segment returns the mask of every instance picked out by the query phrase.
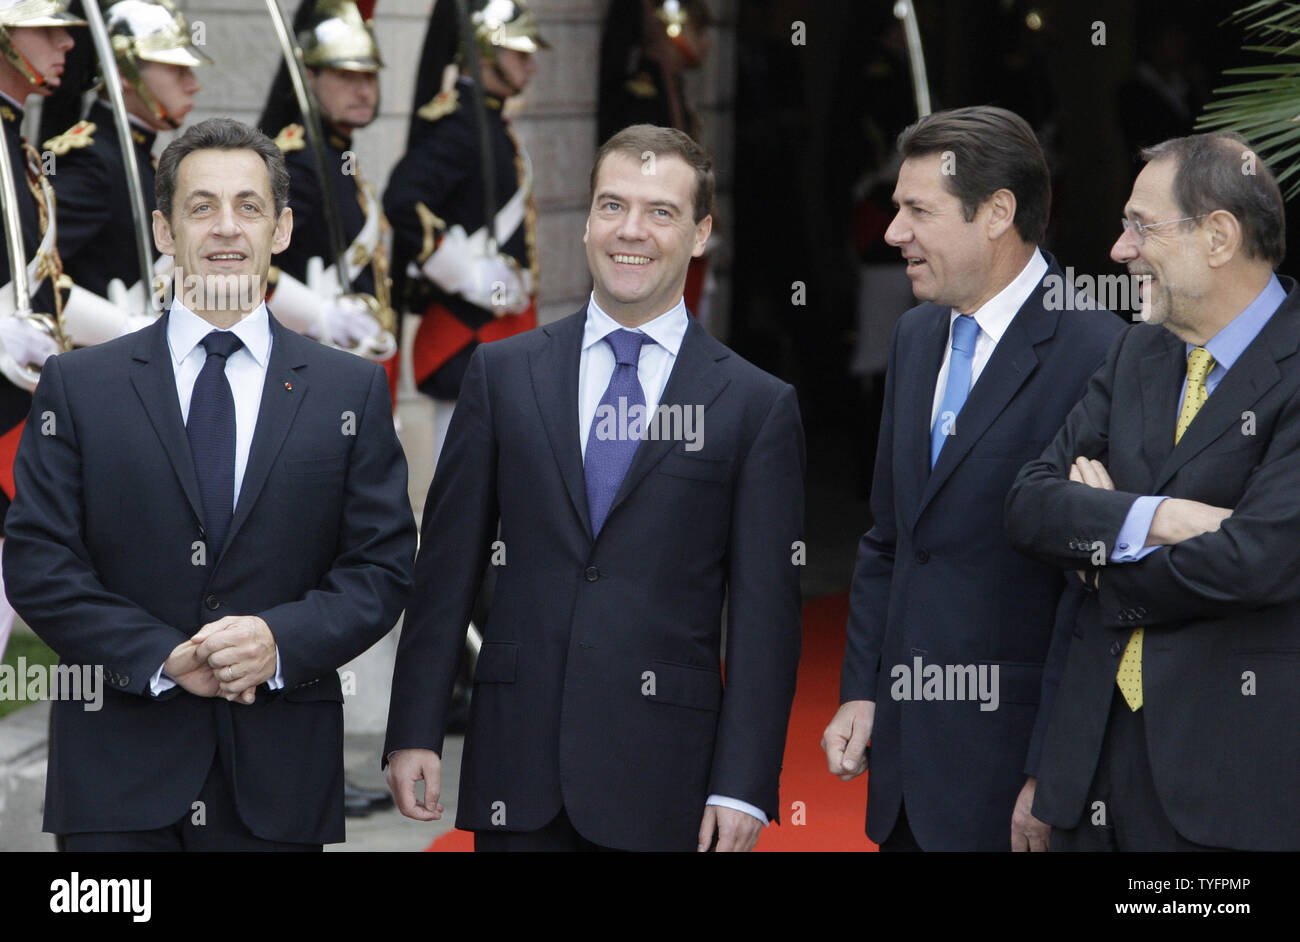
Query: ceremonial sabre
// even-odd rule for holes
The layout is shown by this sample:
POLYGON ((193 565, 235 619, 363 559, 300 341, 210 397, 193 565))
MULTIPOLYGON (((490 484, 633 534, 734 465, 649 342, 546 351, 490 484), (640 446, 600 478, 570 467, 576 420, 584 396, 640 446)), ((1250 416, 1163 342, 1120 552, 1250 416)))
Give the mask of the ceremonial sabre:
POLYGON ((120 75, 114 50, 97 0, 84 0, 86 19, 100 62, 104 83, 115 119, 117 137, 123 160, 132 215, 135 224, 136 246, 147 313, 157 313, 159 309, 157 296, 153 288, 153 268, 154 250, 151 243, 152 221, 146 212, 138 162, 130 134, 128 114, 122 92, 120 75))
POLYGON ((893 8, 893 13, 896 18, 902 21, 911 69, 912 80, 917 107, 918 118, 928 116, 931 112, 931 106, 926 69, 916 12, 912 0, 897 0, 893 8))

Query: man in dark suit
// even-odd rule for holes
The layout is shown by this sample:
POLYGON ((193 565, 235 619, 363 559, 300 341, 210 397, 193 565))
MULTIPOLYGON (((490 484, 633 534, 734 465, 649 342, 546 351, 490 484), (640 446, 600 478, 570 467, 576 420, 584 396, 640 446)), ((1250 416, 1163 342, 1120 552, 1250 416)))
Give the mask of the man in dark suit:
POLYGON ((384 375, 378 366, 301 338, 278 325, 262 302, 270 257, 289 241, 288 179, 279 150, 263 135, 227 118, 197 124, 167 147, 158 166, 154 237, 159 251, 176 259, 177 294, 166 317, 136 333, 47 361, 16 463, 17 496, 9 514, 3 573, 14 607, 65 663, 103 668, 103 708, 93 712, 72 701, 54 702, 44 828, 66 836, 67 850, 314 850, 343 839, 342 696, 337 668, 366 649, 395 623, 409 587, 415 533, 406 493, 406 466, 394 433, 384 375))
POLYGON ((1090 590, 1076 617, 1055 709, 1045 738, 1033 814, 1051 824, 1053 850, 1300 850, 1300 555, 1300 356, 1300 289, 1273 274, 1285 249, 1283 201, 1274 178, 1244 140, 1230 134, 1175 138, 1146 150, 1111 257, 1143 280, 1143 319, 1116 344, 1050 448, 1022 470, 1007 499, 1007 533, 1016 546, 1058 569, 1080 570, 1090 590))
POLYGON ((428 499, 416 583, 399 647, 385 749, 389 782, 402 813, 424 821, 439 818, 440 758, 448 703, 475 593, 489 557, 500 567, 477 667, 458 796, 457 826, 476 831, 476 849, 710 850, 749 850, 778 810, 778 780, 799 652, 798 544, 803 522, 804 441, 794 390, 735 355, 689 319, 681 298, 689 259, 705 250, 714 182, 708 156, 680 131, 638 124, 618 133, 599 150, 593 171, 585 244, 595 289, 587 308, 559 322, 475 349, 428 499), (723 599, 727 599, 726 684, 719 672, 723 599), (426 783, 422 803, 413 794, 420 778, 426 783), (641 409, 657 423, 636 425, 641 409))
POLYGON ((1029 816, 1041 731, 1050 707, 1043 669, 1059 607, 1073 604, 1060 572, 1016 554, 1003 533, 1001 515, 1007 489, 1020 465, 1053 437, 1122 323, 1065 284, 1054 259, 1037 249, 1048 219, 1050 187, 1047 167, 1033 131, 1021 118, 1000 108, 979 107, 932 114, 905 130, 898 139, 902 163, 894 196, 898 212, 884 238, 902 252, 919 306, 905 314, 894 331, 871 502, 875 526, 861 539, 853 581, 840 706, 822 738, 831 772, 848 781, 867 768, 866 746, 872 744, 866 833, 885 850, 1046 850, 1047 827, 1029 816))

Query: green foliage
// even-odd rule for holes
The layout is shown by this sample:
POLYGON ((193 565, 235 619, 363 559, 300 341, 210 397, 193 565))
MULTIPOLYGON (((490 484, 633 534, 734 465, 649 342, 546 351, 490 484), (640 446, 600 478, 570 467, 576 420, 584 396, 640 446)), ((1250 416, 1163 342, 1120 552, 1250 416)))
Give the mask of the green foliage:
POLYGON ((1274 62, 1225 70, 1227 76, 1241 77, 1244 81, 1215 90, 1215 96, 1198 121, 1197 129, 1204 131, 1235 131, 1247 139, 1274 172, 1288 200, 1300 190, 1300 5, 1292 0, 1258 0, 1235 12, 1230 19, 1243 25, 1249 38, 1257 44, 1243 46, 1243 51, 1273 57, 1274 62))

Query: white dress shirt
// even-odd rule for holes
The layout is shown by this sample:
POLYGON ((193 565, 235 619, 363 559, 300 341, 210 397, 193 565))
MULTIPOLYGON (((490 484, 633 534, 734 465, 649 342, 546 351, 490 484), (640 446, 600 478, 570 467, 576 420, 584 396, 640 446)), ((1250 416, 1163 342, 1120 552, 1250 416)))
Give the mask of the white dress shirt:
MULTIPOLYGON (((612 377, 616 364, 616 358, 609 344, 602 341, 607 335, 623 327, 599 307, 593 294, 589 301, 579 366, 579 414, 580 444, 584 460, 591 427, 596 411, 612 377)), ((681 346, 689 321, 683 299, 674 307, 632 331, 646 334, 654 342, 642 344, 638 366, 638 377, 646 399, 646 416, 652 415, 657 407, 681 346)))
MULTIPOLYGON (((236 423, 235 472, 232 512, 237 505, 259 412, 272 342, 267 309, 264 302, 230 329, 244 344, 227 359, 225 372, 233 397, 236 423)), ((187 422, 194 385, 207 360, 207 353, 200 340, 217 328, 187 308, 177 296, 172 300, 167 328, 167 341, 171 356, 182 421, 187 422)), ((151 681, 151 691, 155 696, 176 685, 170 678, 163 676, 161 666, 151 681)), ((267 683, 270 690, 283 687, 277 648, 276 674, 267 683)))
MULTIPOLYGON (((645 396, 647 416, 652 415, 659 403, 680 349, 689 321, 683 298, 666 312, 637 328, 625 328, 600 308, 593 293, 589 301, 579 362, 579 416, 580 444, 584 460, 592 422, 615 369, 616 358, 609 344, 603 342, 607 335, 619 329, 628 329, 648 335, 653 342, 642 344, 638 364, 638 378, 645 396)), ((740 800, 711 794, 705 803, 745 812, 767 825, 767 816, 761 809, 740 800)))
MULTIPOLYGON (((1016 314, 1033 292, 1048 270, 1048 266, 1040 251, 1036 248, 1033 255, 1022 271, 1001 291, 972 314, 980 329, 972 361, 971 382, 972 389, 989 361, 998 343, 1016 314)), ((950 313, 949 337, 941 367, 937 377, 933 400, 930 428, 934 426, 939 414, 948 378, 951 354, 952 325, 961 314, 953 309, 950 313)))

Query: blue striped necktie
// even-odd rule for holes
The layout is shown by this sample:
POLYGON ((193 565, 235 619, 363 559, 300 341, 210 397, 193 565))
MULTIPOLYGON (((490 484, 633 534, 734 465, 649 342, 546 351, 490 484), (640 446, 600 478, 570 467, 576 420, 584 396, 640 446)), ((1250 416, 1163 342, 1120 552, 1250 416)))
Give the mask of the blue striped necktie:
POLYGON ((970 391, 974 351, 980 328, 974 317, 969 315, 959 315, 953 323, 948 377, 939 412, 932 428, 931 455, 931 468, 936 464, 941 450, 946 439, 956 433, 956 420, 970 391))
POLYGON ((608 385, 593 418, 584 459, 584 470, 593 536, 599 533, 630 465, 644 431, 645 421, 638 423, 642 435, 635 437, 628 431, 636 432, 630 421, 626 428, 620 421, 615 423, 616 434, 601 434, 602 427, 608 432, 609 423, 602 423, 602 415, 612 415, 619 418, 629 413, 634 404, 644 407, 647 402, 638 375, 639 356, 643 344, 653 340, 645 334, 624 329, 611 332, 602 339, 613 349, 616 364, 608 385))

